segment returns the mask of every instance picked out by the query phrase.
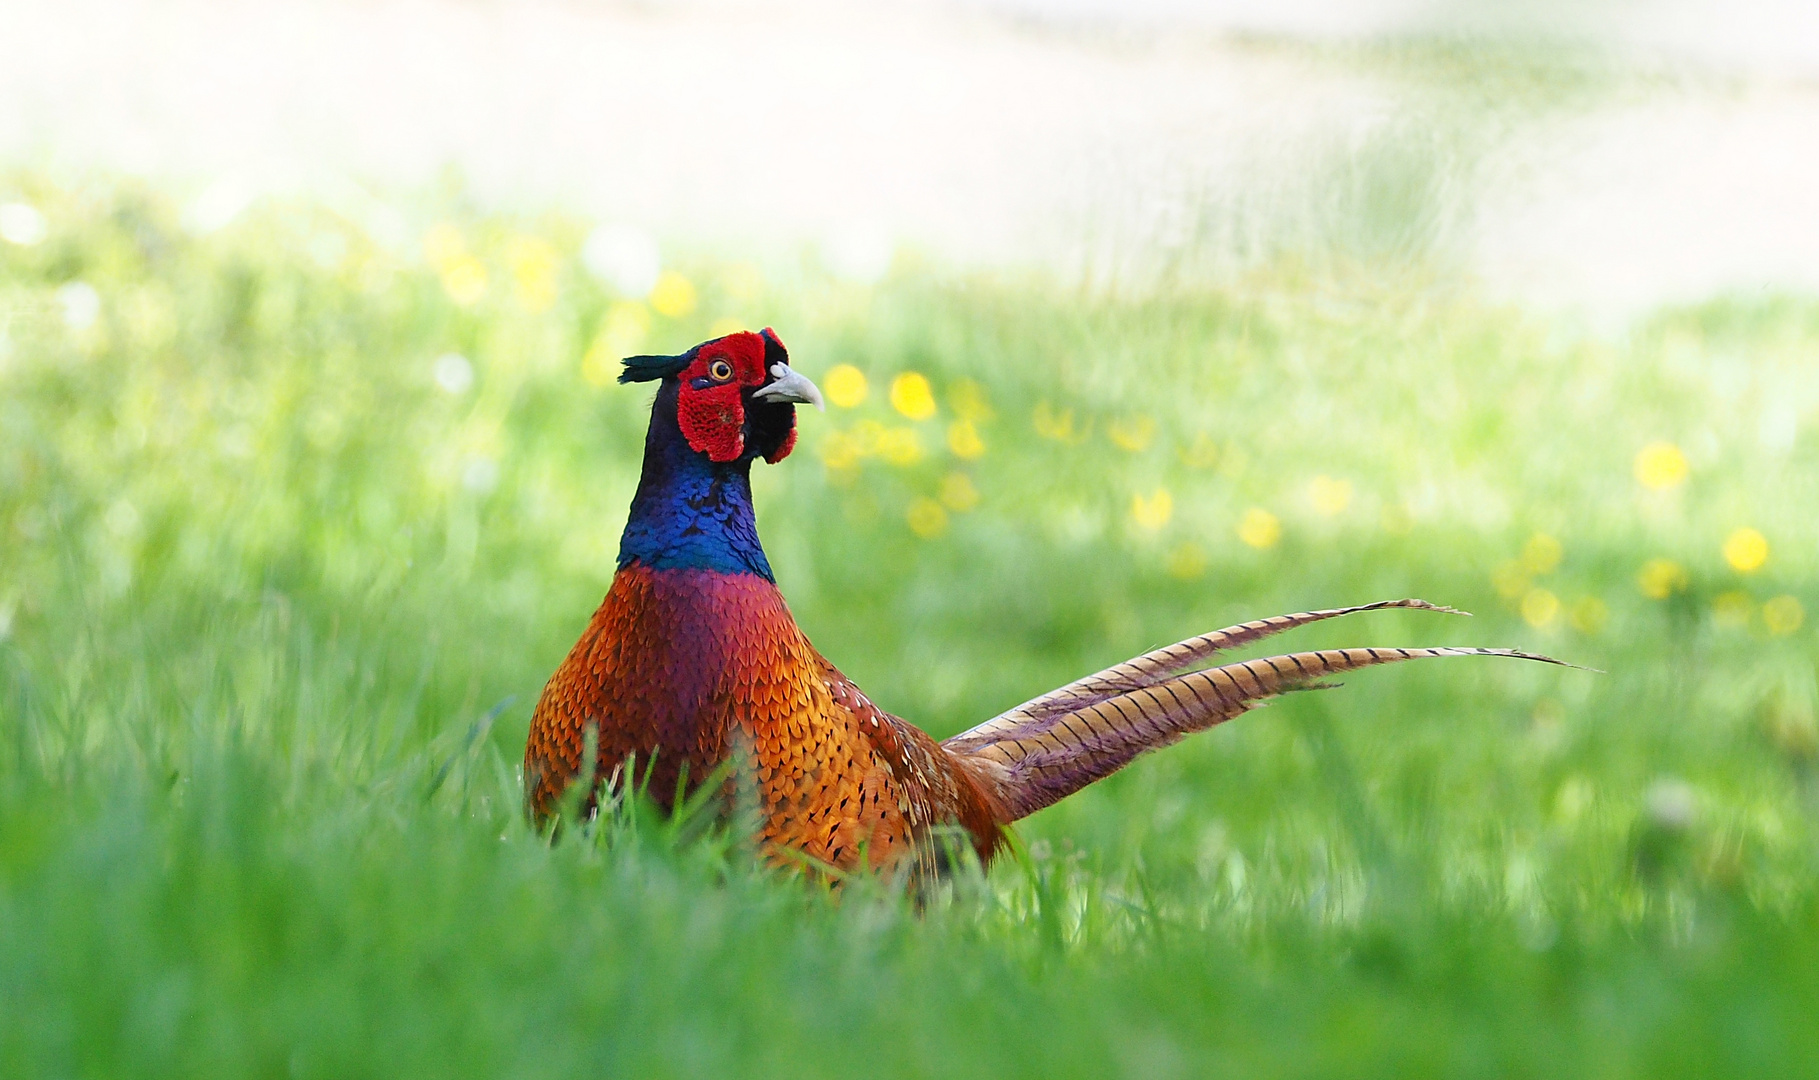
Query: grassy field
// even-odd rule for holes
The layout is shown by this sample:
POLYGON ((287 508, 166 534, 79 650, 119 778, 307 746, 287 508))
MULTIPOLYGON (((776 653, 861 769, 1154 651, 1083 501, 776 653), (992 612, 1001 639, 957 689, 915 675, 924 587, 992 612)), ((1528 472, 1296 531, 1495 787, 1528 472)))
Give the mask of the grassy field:
POLYGON ((260 205, 201 235, 166 194, 121 182, 74 188, 13 174, 0 249, 0 1073, 10 1077, 247 1076, 1630 1076, 1791 1075, 1819 1055, 1819 735, 1812 613, 1819 613, 1819 300, 1759 297, 1662 312, 1617 343, 1577 337, 1405 267, 1273 265, 1222 284, 1091 295, 1042 281, 948 274, 904 256, 877 286, 840 284, 807 256, 762 267, 681 260, 648 299, 614 295, 579 264, 586 222, 474 216, 458 206, 260 205), (1153 644, 1263 614, 1410 595, 1473 610, 1476 619, 1386 612, 1304 630, 1290 644, 1484 644, 1543 650, 1605 672, 1451 659, 1353 675, 1342 690, 1295 696, 1151 758, 1020 826, 1018 854, 921 912, 863 881, 838 898, 756 866, 736 830, 628 809, 554 848, 521 821, 517 767, 531 703, 605 590, 636 471, 648 392, 606 382, 623 351, 678 350, 729 325, 774 326, 838 404, 804 418, 796 456, 756 476, 761 530, 784 592, 809 635, 881 704, 941 735, 1153 644))

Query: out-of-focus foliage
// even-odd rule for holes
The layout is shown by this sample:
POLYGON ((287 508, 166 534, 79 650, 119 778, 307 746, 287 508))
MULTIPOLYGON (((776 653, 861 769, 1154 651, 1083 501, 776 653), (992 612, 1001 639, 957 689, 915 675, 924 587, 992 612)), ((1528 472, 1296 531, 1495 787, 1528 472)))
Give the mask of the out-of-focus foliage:
POLYGON ((1819 303, 1729 300, 1663 314, 1618 344, 1569 336, 1407 270, 1273 267, 1223 287, 1118 298, 899 263, 880 285, 840 284, 804 260, 758 267, 678 260, 646 297, 621 295, 583 269, 584 222, 473 216, 458 206, 260 205, 201 235, 164 194, 116 184, 74 189, 18 174, 0 187, 14 230, 0 242, 0 1066, 5 1075, 695 1075, 1195 1075, 1203 1072, 1690 1075, 1788 1067, 1819 1047, 1799 1005, 1819 992, 1819 746, 1813 648, 1819 303), (515 766, 531 702, 605 588, 637 469, 648 389, 612 386, 616 356, 772 324, 835 404, 803 415, 797 454, 756 476, 762 532, 786 596, 812 638, 880 702, 943 736, 1101 664, 1213 626, 1289 610, 1412 595, 1477 611, 1478 619, 1382 614, 1306 630, 1294 645, 1476 643, 1551 651, 1606 674, 1464 659, 1359 674, 1341 691, 1295 697, 1154 757, 1025 824, 1022 855, 923 915, 863 885, 838 902, 753 866, 733 834, 683 842, 664 825, 621 817, 552 850, 520 822, 515 766))

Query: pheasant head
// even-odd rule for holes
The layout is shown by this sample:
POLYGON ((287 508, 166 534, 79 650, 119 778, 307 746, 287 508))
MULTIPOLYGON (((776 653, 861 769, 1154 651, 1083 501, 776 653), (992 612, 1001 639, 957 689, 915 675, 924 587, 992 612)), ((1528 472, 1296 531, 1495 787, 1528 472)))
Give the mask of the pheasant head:
POLYGON ((761 456, 773 465, 789 454, 795 443, 795 403, 811 403, 824 408, 818 389, 807 378, 789 368, 787 350, 774 332, 768 328, 758 333, 740 332, 705 342, 677 356, 636 356, 625 359, 620 383, 663 380, 655 410, 673 414, 679 432, 690 449, 716 463, 729 463, 761 456))
POLYGON ((758 333, 742 332, 707 341, 679 355, 627 357, 621 383, 659 381, 647 435, 642 475, 621 545, 619 566, 639 562, 653 568, 693 568, 772 575, 757 538, 751 507, 749 472, 753 460, 780 461, 795 447, 797 403, 824 407, 819 391, 809 379, 789 367, 786 347, 769 328, 758 333))

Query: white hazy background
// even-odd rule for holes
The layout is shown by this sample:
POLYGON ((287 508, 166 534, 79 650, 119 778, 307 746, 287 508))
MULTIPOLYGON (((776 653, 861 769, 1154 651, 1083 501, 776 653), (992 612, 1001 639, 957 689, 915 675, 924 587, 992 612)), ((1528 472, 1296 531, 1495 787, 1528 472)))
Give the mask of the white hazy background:
POLYGON ((216 228, 264 193, 376 203, 461 176, 472 196, 494 210, 562 206, 606 222, 610 234, 751 259, 813 247, 840 273, 871 278, 907 247, 950 265, 1024 268, 1103 282, 1229 271, 1282 249, 1412 258, 1491 295, 1617 327, 1658 306, 1726 293, 1819 292, 1819 2, 1788 0, 1568 3, 1108 0, 634 2, 459 0, 120 0, 54 3, 0 0, 0 165, 149 176, 191 192, 191 226, 216 228))

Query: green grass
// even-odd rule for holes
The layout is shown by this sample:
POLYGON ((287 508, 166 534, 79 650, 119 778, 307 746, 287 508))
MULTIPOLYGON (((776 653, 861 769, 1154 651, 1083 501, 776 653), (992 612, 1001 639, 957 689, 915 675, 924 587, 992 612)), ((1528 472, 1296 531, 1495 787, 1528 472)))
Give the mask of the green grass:
POLYGON ((757 476, 761 528, 783 589, 809 636, 883 705, 943 736, 1100 665, 1216 625, 1295 609, 1412 595, 1477 611, 1475 620, 1388 613, 1307 629, 1293 645, 1478 643, 1540 649, 1606 672, 1460 659, 1355 674, 1341 691, 1296 696, 1149 759, 1020 826, 1020 853, 921 912, 864 881, 839 898, 755 865, 736 828, 679 827, 632 807, 552 849, 520 820, 517 763, 531 703, 605 589, 637 466, 647 393, 585 380, 584 356, 633 317, 575 261, 585 225, 418 207, 402 229, 378 212, 267 204, 207 237, 186 234, 168 197, 118 182, 76 189, 16 174, 6 184, 49 216, 43 244, 0 246, 0 1068, 5 1076, 1114 1075, 1789 1075, 1819 1052, 1819 752, 1812 629, 1790 613, 1816 612, 1819 301, 1725 300, 1661 314, 1616 344, 1580 338, 1402 270, 1275 267, 1223 285, 1116 298, 1030 280, 952 275, 905 260, 877 287, 838 284, 807 259, 761 267, 686 262, 699 302, 680 316, 651 315, 645 345, 679 350, 723 318, 777 327, 811 377, 851 363, 870 379, 863 404, 804 416, 797 455, 757 476), (438 220, 454 224, 489 286, 457 305, 419 241, 438 220), (1662 491, 1637 483, 1636 454, 1658 440, 1684 451, 1687 478, 1662 491), (913 422, 888 404, 892 377, 913 370, 933 384, 937 415, 913 422), (1767 536, 1768 563, 1747 575, 1726 564, 1722 544, 1744 525, 1767 536), (1684 573, 1666 598, 1644 596, 1637 577, 1656 558, 1684 573), (434 381, 437 356, 468 357, 473 385, 451 394, 434 381), (1281 539, 1257 549, 1237 537, 1248 511, 1273 514, 1281 539), (950 424, 969 416, 985 451, 973 459, 949 449, 950 424))

